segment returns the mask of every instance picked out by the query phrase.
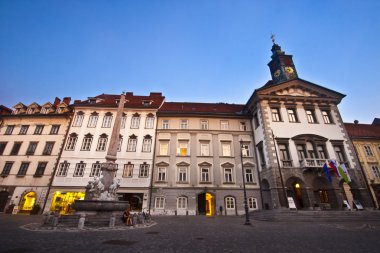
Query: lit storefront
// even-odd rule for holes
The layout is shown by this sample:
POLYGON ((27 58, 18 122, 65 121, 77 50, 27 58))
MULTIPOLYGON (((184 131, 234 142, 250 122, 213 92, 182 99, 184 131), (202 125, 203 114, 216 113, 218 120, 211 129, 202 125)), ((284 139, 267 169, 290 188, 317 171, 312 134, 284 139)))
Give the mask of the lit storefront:
POLYGON ((55 191, 54 194, 52 202, 50 209, 52 211, 58 211, 62 214, 70 214, 74 213, 74 209, 71 208, 75 200, 84 200, 85 196, 85 192, 65 192, 55 191))

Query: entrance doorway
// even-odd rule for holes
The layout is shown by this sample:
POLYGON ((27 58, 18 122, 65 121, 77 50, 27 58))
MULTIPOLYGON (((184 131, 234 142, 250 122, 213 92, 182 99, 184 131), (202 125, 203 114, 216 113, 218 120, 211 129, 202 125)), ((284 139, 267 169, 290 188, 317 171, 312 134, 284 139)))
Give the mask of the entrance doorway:
POLYGON ((298 208, 303 209, 304 207, 302 196, 301 186, 300 183, 297 183, 293 184, 293 189, 295 196, 294 195, 296 203, 298 203, 298 208))
POLYGON ((36 201, 36 196, 35 192, 29 192, 25 194, 20 203, 20 212, 31 212, 36 201))
POLYGON ((8 200, 9 192, 7 191, 1 191, 0 194, 0 212, 3 212, 5 207, 8 200))
POLYGON ((214 198, 212 194, 207 192, 206 192, 198 195, 198 214, 201 215, 211 216, 214 214, 215 210, 214 198))
POLYGON ((122 201, 128 201, 130 205, 131 210, 134 211, 142 211, 143 201, 143 193, 120 193, 122 194, 118 194, 119 200, 122 201))

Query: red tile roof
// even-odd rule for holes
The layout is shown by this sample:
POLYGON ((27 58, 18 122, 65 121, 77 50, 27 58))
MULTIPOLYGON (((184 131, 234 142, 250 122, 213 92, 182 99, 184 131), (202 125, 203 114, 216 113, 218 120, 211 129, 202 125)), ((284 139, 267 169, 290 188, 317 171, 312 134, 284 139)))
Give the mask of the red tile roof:
POLYGON ((0 115, 8 115, 12 113, 12 109, 9 108, 3 105, 0 105, 0 115))
POLYGON ((216 103, 194 103, 188 102, 190 103, 184 102, 165 102, 158 112, 161 113, 178 113, 201 114, 207 113, 214 114, 242 114, 243 109, 245 105, 239 104, 216 103))
POLYGON ((380 125, 371 124, 360 124, 348 123, 344 123, 344 124, 349 136, 352 138, 371 138, 380 139, 380 125))
MULTIPOLYGON (((126 99, 125 106, 127 108, 145 108, 158 109, 161 105, 165 98, 161 93, 157 93, 151 92, 149 96, 134 96, 132 92, 127 92, 125 98, 126 99), (143 104, 144 101, 149 101, 152 102, 148 105, 143 104)), ((97 101, 96 103, 91 103, 89 99, 81 101, 75 101, 73 105, 76 106, 91 106, 98 107, 96 106, 116 107, 118 106, 116 102, 120 99, 120 95, 106 94, 102 94, 95 97, 91 98, 97 101)))

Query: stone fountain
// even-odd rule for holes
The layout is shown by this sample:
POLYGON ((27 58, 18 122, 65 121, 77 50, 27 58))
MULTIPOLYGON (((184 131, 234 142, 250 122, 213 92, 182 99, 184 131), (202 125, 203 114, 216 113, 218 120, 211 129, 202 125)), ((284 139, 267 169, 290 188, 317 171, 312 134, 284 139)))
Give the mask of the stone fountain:
MULTIPOLYGON (((101 177, 95 177, 87 183, 86 189, 85 200, 76 200, 73 205, 73 209, 76 211, 76 215, 80 215, 81 219, 91 215, 94 219, 93 215, 105 218, 111 218, 110 223, 110 227, 113 219, 119 214, 130 207, 128 201, 119 201, 117 195, 117 191, 120 185, 120 180, 115 180, 115 174, 117 170, 116 162, 117 148, 119 140, 119 135, 123 110, 124 109, 125 97, 124 92, 121 96, 110 141, 106 157, 106 162, 101 165, 101 177)), ((80 225, 81 221, 79 221, 79 227, 80 225)))

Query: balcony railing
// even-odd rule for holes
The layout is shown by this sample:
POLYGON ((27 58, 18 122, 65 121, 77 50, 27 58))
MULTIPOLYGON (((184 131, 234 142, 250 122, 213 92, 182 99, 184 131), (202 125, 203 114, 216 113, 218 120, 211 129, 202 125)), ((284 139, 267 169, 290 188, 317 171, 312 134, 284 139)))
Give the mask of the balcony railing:
POLYGON ((282 164, 283 168, 286 168, 293 167, 292 160, 282 160, 282 164))
POLYGON ((309 158, 305 158, 301 160, 300 159, 300 163, 301 167, 306 168, 322 168, 327 161, 328 160, 322 159, 315 159, 309 158))

